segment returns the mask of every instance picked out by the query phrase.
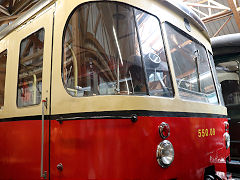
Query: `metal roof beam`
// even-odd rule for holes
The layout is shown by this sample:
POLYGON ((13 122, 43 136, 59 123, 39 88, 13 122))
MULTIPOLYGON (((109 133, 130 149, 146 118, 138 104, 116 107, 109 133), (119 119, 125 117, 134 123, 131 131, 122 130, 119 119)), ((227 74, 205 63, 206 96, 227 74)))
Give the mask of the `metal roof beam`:
POLYGON ((6 15, 9 16, 10 16, 10 14, 8 10, 9 9, 7 9, 1 5, 0 6, 0 12, 1 12, 6 15))
POLYGON ((4 23, 15 20, 16 19, 23 14, 17 14, 19 15, 10 16, 6 16, 0 17, 0 22, 4 22, 4 23))
POLYGON ((233 14, 231 11, 229 11, 225 10, 225 11, 220 12, 208 17, 204 18, 202 18, 202 21, 205 23, 217 20, 224 18, 233 14))
POLYGON ((208 17, 209 15, 193 7, 191 7, 191 9, 200 14, 204 16, 204 17, 208 17))
POLYGON ((217 36, 220 32, 226 25, 226 24, 231 20, 232 16, 230 16, 219 29, 213 36, 213 37, 217 36))
POLYGON ((15 29, 16 28, 22 24, 28 19, 30 18, 44 8, 48 6, 49 6, 55 2, 55 0, 42 0, 37 3, 25 13, 14 21, 13 23, 9 25, 1 31, 0 32, 0 40, 15 29))
POLYGON ((196 3, 185 3, 186 5, 194 7, 202 7, 216 9, 225 10, 229 10, 231 9, 225 6, 218 6, 208 5, 196 3))
MULTIPOLYGON (((191 7, 193 11, 194 11, 199 15, 201 15, 201 18, 204 23, 205 23, 221 19, 229 16, 233 14, 233 13, 235 9, 235 13, 234 17, 238 15, 238 12, 240 9, 236 9, 236 7, 233 1, 234 0, 230 0, 232 3, 232 8, 230 6, 230 8, 224 5, 219 3, 214 0, 201 0, 194 3, 190 3, 186 2, 184 3, 191 7), (207 9, 207 11, 202 11, 204 10, 199 8, 203 8, 207 9), (212 9, 215 9, 214 14, 211 12, 213 12, 212 9), (232 10, 233 6, 234 8, 234 10, 232 10), (196 8, 197 6, 198 8, 196 8)), ((239 29, 240 27, 240 23, 239 24, 239 29)), ((240 18, 239 21, 240 22, 240 18)))
POLYGON ((21 9, 23 9, 29 4, 33 2, 33 0, 26 0, 17 2, 15 0, 15 3, 13 7, 12 8, 12 15, 14 15, 21 11, 23 10, 21 9))
POLYGON ((230 8, 219 3, 214 0, 209 0, 207 1, 219 7, 226 8, 228 10, 230 10, 230 8))
POLYGON ((191 7, 193 11, 194 11, 200 16, 201 14, 201 19, 204 20, 204 19, 214 17, 218 15, 218 13, 221 13, 226 11, 230 12, 231 10, 230 8, 224 5, 219 3, 214 0, 203 0, 193 3, 185 2, 185 4, 191 7), (203 12, 203 8, 205 9, 203 12), (213 11, 211 10, 216 9, 213 11), (212 13, 215 12, 214 14, 212 13))
POLYGON ((234 2, 232 1, 234 0, 228 0, 229 7, 230 7, 234 16, 234 18, 238 27, 239 33, 240 31, 240 17, 234 2))

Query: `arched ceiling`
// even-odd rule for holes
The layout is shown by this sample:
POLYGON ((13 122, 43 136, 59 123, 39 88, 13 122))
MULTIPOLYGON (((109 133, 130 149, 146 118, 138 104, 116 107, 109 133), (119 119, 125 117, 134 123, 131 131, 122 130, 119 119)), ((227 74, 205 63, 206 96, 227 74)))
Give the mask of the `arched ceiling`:
POLYGON ((240 5, 239 0, 182 0, 184 3, 190 7, 198 14, 205 24, 209 32, 209 36, 212 37, 228 34, 239 33, 240 31, 240 14, 239 16, 240 9, 240 5))

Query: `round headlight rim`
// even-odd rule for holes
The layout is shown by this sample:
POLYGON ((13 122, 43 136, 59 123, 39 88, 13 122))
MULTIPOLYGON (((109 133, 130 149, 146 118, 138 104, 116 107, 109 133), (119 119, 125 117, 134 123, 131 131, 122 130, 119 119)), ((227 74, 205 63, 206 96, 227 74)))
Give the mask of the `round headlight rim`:
POLYGON ((165 141, 160 142, 160 144, 158 144, 156 154, 157 161, 159 165, 163 168, 167 168, 173 163, 175 154, 173 146, 171 142, 167 140, 163 140, 165 141), (163 155, 162 151, 165 145, 166 148, 166 146, 170 146, 172 153, 172 157, 171 157, 172 159, 170 163, 169 164, 165 164, 162 159, 163 158, 162 153, 163 155))
POLYGON ((230 136, 228 132, 225 132, 224 135, 225 145, 227 150, 230 146, 230 136))

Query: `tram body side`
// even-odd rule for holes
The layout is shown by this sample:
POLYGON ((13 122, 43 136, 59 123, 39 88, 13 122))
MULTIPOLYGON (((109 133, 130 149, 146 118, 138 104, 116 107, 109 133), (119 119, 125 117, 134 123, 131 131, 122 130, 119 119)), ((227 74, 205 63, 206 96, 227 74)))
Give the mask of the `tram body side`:
MULTIPOLYGON (((219 96, 213 79, 211 62, 201 66, 199 62, 209 61, 210 44, 203 34, 190 19, 191 33, 185 27, 183 15, 178 11, 171 10, 167 7, 155 1, 131 1, 87 2, 79 0, 71 3, 63 0, 59 0, 47 6, 30 21, 24 25, 19 27, 0 41, 0 53, 7 49, 7 65, 5 81, 4 101, 0 113, 0 167, 1 179, 41 179, 39 175, 47 179, 203 179, 208 175, 217 176, 226 180, 226 163, 229 153, 224 136, 229 131, 225 128, 226 116, 226 109, 220 103, 219 96), (194 73, 187 75, 190 71, 181 74, 176 69, 176 63, 184 60, 178 59, 179 55, 183 56, 193 46, 198 49, 199 54, 195 60, 198 64, 192 62, 192 56, 186 57, 194 67, 200 67, 199 76, 194 73), (158 147, 164 140, 171 143, 174 150, 174 159, 168 166, 163 167, 158 163, 157 154, 158 147), (161 40, 160 46, 153 41, 144 46, 141 40, 144 36, 141 32, 153 34, 161 40), (160 137, 159 128, 164 123, 169 126, 163 133, 169 132, 168 137, 160 137), (201 80, 210 76, 212 82, 200 82, 207 85, 202 90, 195 79, 201 80), (134 73, 143 75, 140 80, 142 89, 135 86, 134 73), (151 58, 162 65, 148 64, 145 57, 151 58), (44 141, 42 144, 42 117, 44 117, 44 141), (157 27, 159 32, 155 33, 147 27, 157 27), (160 54, 154 53, 150 50, 157 46, 160 54), (190 94, 197 99, 186 99, 186 94, 190 94), (85 39, 77 38, 86 30, 85 39), (187 84, 187 80, 193 84, 191 90, 187 84), (208 67, 208 71, 201 71, 201 67, 208 67), (181 42, 178 47, 173 47, 175 42, 181 42), (91 12, 99 12, 100 17, 96 16, 91 12), (110 9, 112 14, 103 13, 110 9), (152 20, 148 26, 147 18, 152 20), (86 29, 79 32, 83 25, 86 29), (29 72, 24 74, 26 66, 29 72), (132 33, 124 33, 130 29, 132 33), (95 39, 91 34, 95 31, 95 39), (41 165, 44 169, 40 174, 41 165), (146 27, 147 31, 140 27, 146 27), (12 38, 16 43, 12 44, 12 38)), ((167 162, 172 152, 166 151, 167 162)))

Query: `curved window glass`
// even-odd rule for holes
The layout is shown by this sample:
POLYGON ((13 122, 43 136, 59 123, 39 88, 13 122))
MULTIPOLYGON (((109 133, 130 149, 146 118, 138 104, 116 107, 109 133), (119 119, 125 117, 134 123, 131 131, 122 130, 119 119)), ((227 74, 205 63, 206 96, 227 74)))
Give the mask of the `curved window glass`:
POLYGON ((162 39, 160 26, 157 18, 151 15, 127 5, 121 3, 111 2, 95 2, 82 5, 75 9, 66 24, 63 39, 63 50, 62 73, 62 77, 64 85, 68 93, 73 96, 115 95, 147 95, 166 96, 168 97, 173 95, 171 82, 162 39))
POLYGON ((205 102, 213 104, 218 104, 218 100, 214 83, 212 74, 208 60, 208 55, 206 49, 199 43, 186 35, 186 34, 170 25, 171 24, 166 23, 166 29, 172 58, 176 77, 180 96, 184 99, 202 102, 205 102))

